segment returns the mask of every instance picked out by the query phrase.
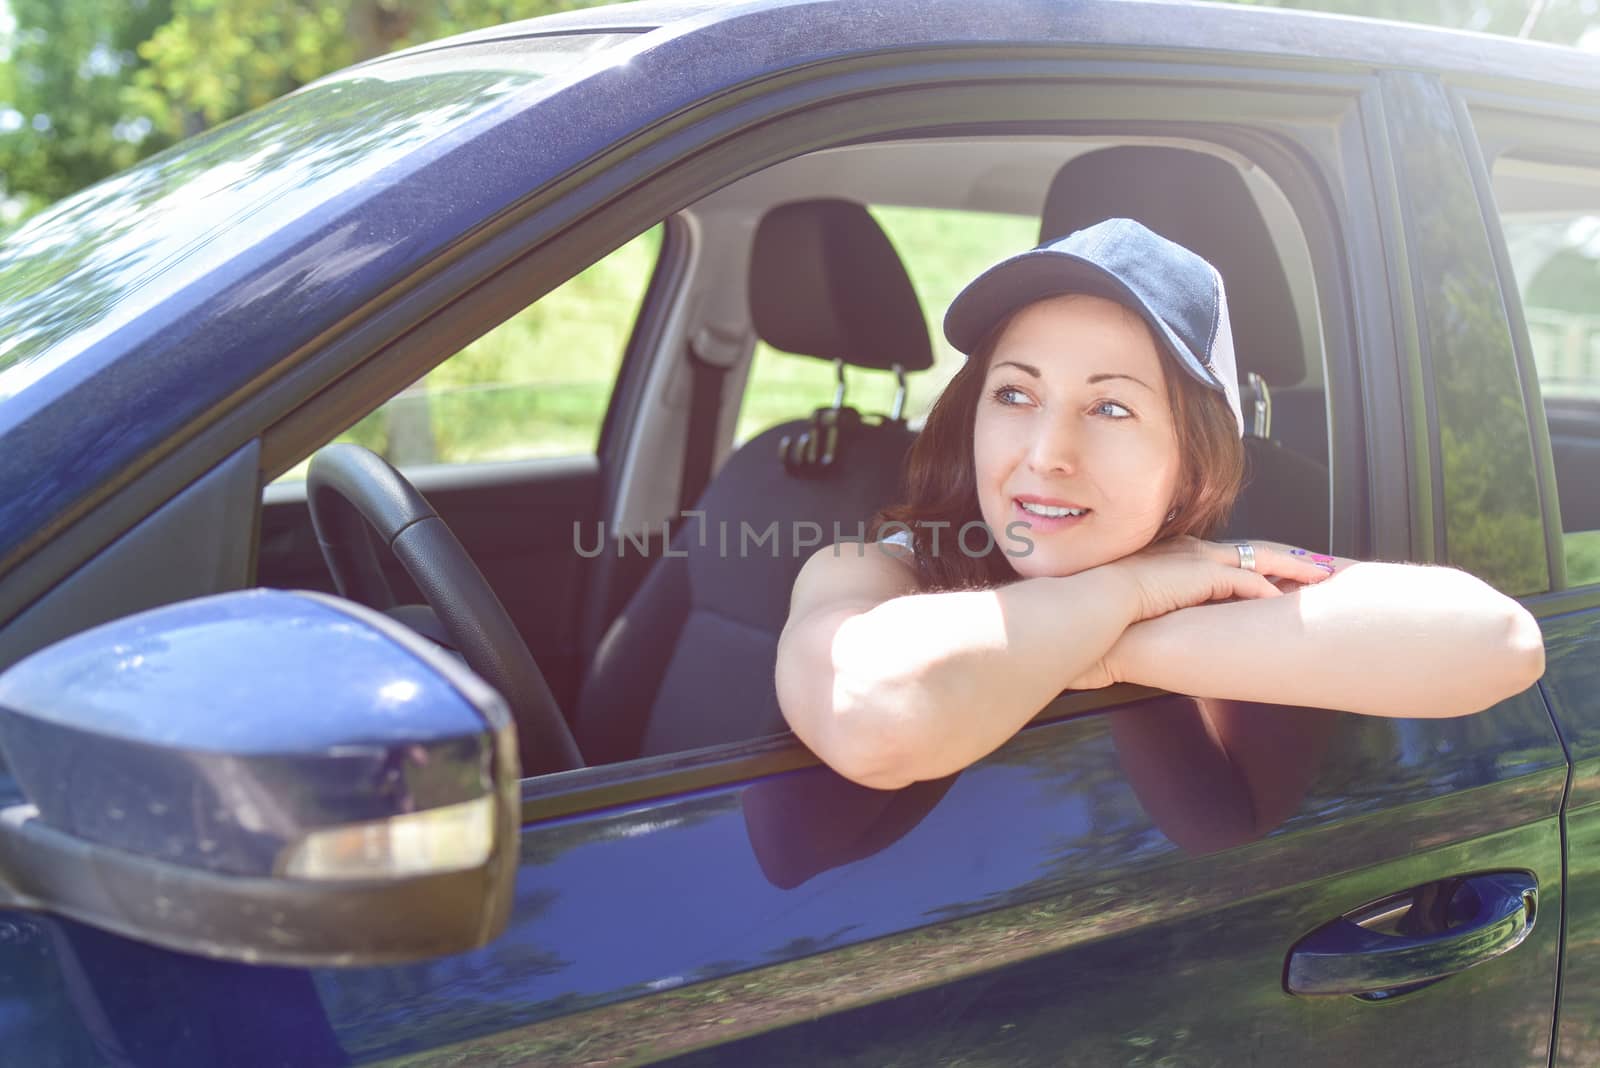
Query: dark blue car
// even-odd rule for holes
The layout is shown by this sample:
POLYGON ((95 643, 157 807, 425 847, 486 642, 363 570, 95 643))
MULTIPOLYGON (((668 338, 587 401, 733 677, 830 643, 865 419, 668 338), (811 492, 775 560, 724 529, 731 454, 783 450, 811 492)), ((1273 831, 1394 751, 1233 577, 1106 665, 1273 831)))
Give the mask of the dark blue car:
POLYGON ((552 16, 420 47, 335 74, 63 202, 0 244, 0 1056, 5 1065, 637 1064, 813 1065, 1594 1065, 1600 1057, 1600 205, 1600 65, 1578 50, 1327 16, 1158 2, 643 2, 552 16), (815 547, 854 537, 897 493, 903 455, 954 357, 930 329, 959 282, 1001 256, 1109 216, 1130 216, 1207 256, 1226 276, 1246 403, 1250 481, 1228 531, 1362 558, 1451 564, 1519 598, 1543 622, 1549 665, 1541 684, 1472 718, 1407 720, 1250 705, 1256 754, 1226 754, 1195 735, 1191 698, 1124 685, 1060 696, 1008 745, 954 778, 881 793, 838 778, 782 728, 771 672, 792 578, 815 547))

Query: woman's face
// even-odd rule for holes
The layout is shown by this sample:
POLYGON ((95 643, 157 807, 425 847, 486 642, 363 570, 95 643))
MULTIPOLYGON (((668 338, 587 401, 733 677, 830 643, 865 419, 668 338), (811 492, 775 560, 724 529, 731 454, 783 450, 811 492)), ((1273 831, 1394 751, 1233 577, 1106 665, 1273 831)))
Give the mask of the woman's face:
POLYGON ((993 348, 975 417, 974 464, 981 515, 1021 577, 1067 576, 1128 555, 1151 543, 1173 504, 1180 468, 1176 430, 1165 387, 1165 359, 1142 319, 1119 304, 1099 297, 1075 294, 1044 299, 1024 308, 1012 318, 993 348), (1031 551, 1006 533, 1009 524, 1026 521, 1030 529, 1011 528, 1034 544, 1031 551))

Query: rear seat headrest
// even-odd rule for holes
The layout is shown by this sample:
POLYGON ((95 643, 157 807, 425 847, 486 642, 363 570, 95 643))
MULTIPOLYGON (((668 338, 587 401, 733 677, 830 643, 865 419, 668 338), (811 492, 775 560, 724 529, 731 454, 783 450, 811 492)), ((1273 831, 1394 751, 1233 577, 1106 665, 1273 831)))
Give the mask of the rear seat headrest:
POLYGON ((934 362, 925 316, 902 262, 883 230, 862 204, 840 199, 816 199, 785 204, 769 211, 760 221, 753 243, 749 281, 749 305, 756 334, 777 350, 888 371, 897 363, 907 372, 929 369, 934 362))
POLYGON ((1265 221, 1237 169, 1225 161, 1198 151, 1164 146, 1118 146, 1087 152, 1067 162, 1054 178, 1042 210, 1041 244, 1111 217, 1128 217, 1201 255, 1216 267, 1225 281, 1239 372, 1258 372, 1269 385, 1294 385, 1305 377, 1305 362, 1299 324, 1288 281, 1265 221))

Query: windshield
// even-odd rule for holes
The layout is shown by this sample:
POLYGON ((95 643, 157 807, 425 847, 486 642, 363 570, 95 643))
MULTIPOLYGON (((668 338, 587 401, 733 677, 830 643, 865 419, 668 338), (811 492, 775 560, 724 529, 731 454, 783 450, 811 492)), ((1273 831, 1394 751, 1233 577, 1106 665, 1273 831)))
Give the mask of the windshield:
POLYGON ((157 299, 215 269, 241 250, 379 175, 385 168, 516 94, 519 106, 562 82, 550 76, 566 72, 635 37, 632 33, 563 35, 430 50, 371 63, 331 76, 151 158, 56 205, 21 228, 0 246, 0 399, 14 396, 74 355, 147 310, 157 299))

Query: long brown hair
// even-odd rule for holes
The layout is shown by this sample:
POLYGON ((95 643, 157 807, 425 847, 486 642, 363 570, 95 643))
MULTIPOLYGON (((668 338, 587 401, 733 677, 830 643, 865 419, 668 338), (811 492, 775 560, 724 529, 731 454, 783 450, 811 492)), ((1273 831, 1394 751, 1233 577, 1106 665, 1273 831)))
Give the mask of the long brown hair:
MULTIPOLYGON (((976 415, 992 353, 1014 312, 994 326, 936 400, 908 456, 903 485, 906 499, 874 516, 872 537, 882 537, 886 525, 910 529, 922 590, 988 588, 1018 579, 1001 544, 988 538, 989 552, 948 551, 964 524, 982 521, 972 452, 976 415), (938 523, 944 551, 933 552, 933 526, 938 523)), ((1163 368, 1167 394, 1177 434, 1180 462, 1174 517, 1160 528, 1155 541, 1186 534, 1205 538, 1225 523, 1241 487, 1245 458, 1234 417, 1223 396, 1169 363, 1163 368)))

